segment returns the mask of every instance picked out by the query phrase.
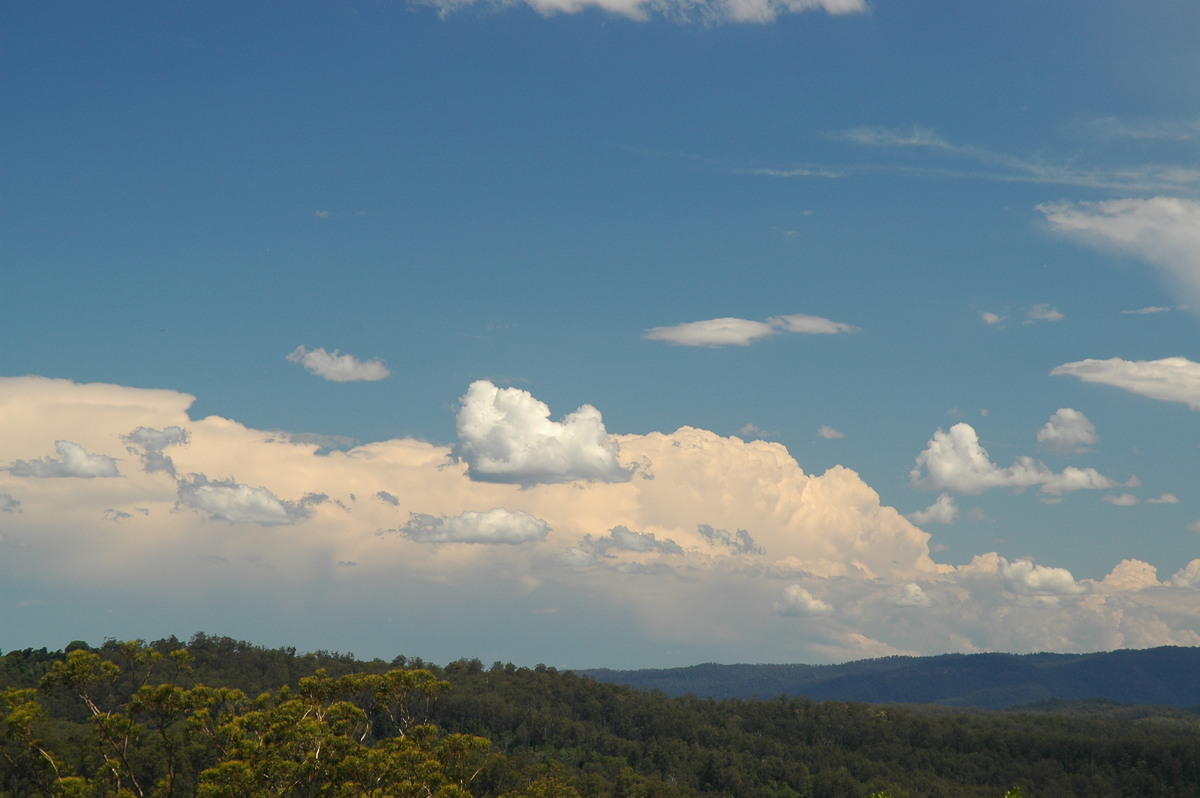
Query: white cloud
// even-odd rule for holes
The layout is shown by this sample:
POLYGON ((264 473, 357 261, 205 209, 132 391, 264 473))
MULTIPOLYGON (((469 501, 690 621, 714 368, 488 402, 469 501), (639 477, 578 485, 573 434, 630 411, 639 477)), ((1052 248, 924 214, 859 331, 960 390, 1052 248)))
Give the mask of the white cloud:
POLYGON ((768 318, 766 322, 730 317, 725 317, 669 326, 651 328, 644 333, 643 337, 648 340, 660 340, 677 345, 716 348, 733 345, 746 346, 758 340, 783 332, 805 334, 838 334, 859 331, 855 326, 805 314, 792 314, 768 318))
POLYGON ((1036 304, 1027 311, 1026 324, 1042 321, 1053 322, 1060 321, 1064 318, 1064 314, 1047 304, 1036 304))
POLYGON ((16 460, 7 470, 19 477, 54 478, 66 477, 83 478, 108 478, 120 476, 115 458, 105 455, 88 453, 84 447, 77 443, 65 440, 57 440, 54 445, 59 458, 47 456, 30 461, 16 460))
POLYGON ((828 425, 822 425, 818 427, 817 433, 821 438, 829 440, 836 439, 841 439, 845 437, 842 432, 828 425))
POLYGON ((962 421, 946 431, 938 429, 928 443, 926 449, 917 457, 915 466, 910 473, 911 482, 916 487, 945 490, 957 493, 975 494, 993 488, 1023 488, 1038 486, 1043 493, 1054 495, 1084 489, 1108 489, 1118 484, 1092 469, 1067 468, 1057 473, 1027 456, 1018 457, 1010 467, 1002 468, 991 462, 989 454, 980 443, 975 429, 962 421))
POLYGON ((1121 494, 1109 495, 1103 496, 1103 500, 1115 506, 1133 506, 1139 503, 1139 499, 1131 493, 1123 493, 1121 494))
POLYGON ((193 474, 178 483, 178 500, 180 505, 205 512, 212 518, 235 524, 251 523, 263 526, 291 525, 307 519, 311 515, 310 505, 324 501, 324 496, 310 495, 298 502, 279 500, 272 491, 263 487, 253 487, 230 480, 209 480, 204 474, 193 474))
POLYGON ((1151 361, 1130 361, 1114 358, 1105 360, 1091 359, 1066 363, 1055 368, 1050 372, 1051 376, 1067 375, 1076 377, 1086 382, 1111 385, 1136 394, 1159 400, 1184 403, 1194 410, 1200 410, 1200 365, 1180 356, 1151 361))
POLYGON ((784 593, 784 600, 775 606, 780 615, 791 616, 824 615, 833 611, 832 605, 820 599, 813 596, 809 590, 797 584, 786 586, 784 593))
MULTIPOLYGON (((690 660, 818 661, 882 652, 1089 650, 1166 645, 1200 645, 1200 565, 1173 564, 1176 575, 1160 584, 1145 563, 1125 562, 1102 581, 1075 578, 1068 570, 988 551, 959 568, 933 560, 930 535, 890 508, 856 472, 841 466, 808 475, 783 445, 693 429, 612 436, 622 468, 644 463, 633 480, 519 484, 474 481, 449 447, 411 439, 386 440, 320 454, 317 447, 216 416, 189 419, 192 397, 174 392, 24 377, 0 379, 0 440, 7 452, 35 452, 55 435, 106 456, 124 454, 130 430, 187 429, 188 441, 167 447, 183 482, 137 468, 111 480, 28 479, 0 470, 0 494, 21 502, 4 526, 0 582, 25 584, 32 593, 77 598, 76 618, 120 639, 164 634, 163 617, 238 636, 316 648, 336 645, 373 656, 392 656, 398 634, 408 651, 449 660, 469 653, 529 662, 633 666, 647 651, 669 650, 690 660), (596 628, 621 629, 611 645, 596 648, 596 628)), ((17 631, 32 641, 74 638, 65 615, 46 610, 17 631)))
MULTIPOLYGON (((724 23, 768 23, 783 15, 819 10, 834 15, 866 12, 869 8, 865 0, 524 0, 525 4, 541 15, 548 16, 560 13, 572 14, 594 8, 641 22, 659 15, 679 22, 724 23)), ((414 0, 420 4, 432 6, 443 16, 477 5, 493 9, 506 9, 518 3, 502 0, 414 0)))
POLYGON ((545 540, 550 532, 550 527, 546 522, 524 512, 494 508, 483 512, 467 511, 452 517, 437 516, 426 514, 412 513, 408 522, 398 530, 406 538, 421 543, 504 544, 514 545, 545 540))
POLYGON ((980 315, 986 324, 994 326, 1002 322, 1005 317, 991 312, 984 312, 980 315))
POLYGON ((907 583, 901 587, 899 592, 893 601, 897 606, 910 607, 926 607, 931 605, 931 600, 921 587, 915 583, 907 583))
POLYGON ((380 358, 362 361, 350 354, 339 354, 338 349, 331 353, 322 348, 310 350, 303 346, 299 346, 285 358, 290 362, 298 363, 311 373, 330 381, 338 382, 382 380, 390 375, 389 370, 380 358))
POLYGON ((619 444, 606 432, 600 412, 592 405, 584 405, 558 422, 550 420, 550 408, 527 391, 514 388, 499 388, 489 381, 481 380, 471 384, 461 400, 457 416, 458 454, 467 463, 471 477, 480 481, 514 483, 525 485, 572 482, 578 480, 613 482, 628 481, 633 471, 618 464, 619 444))
POLYGON ((1094 425, 1083 413, 1071 408, 1059 408, 1037 434, 1037 441, 1045 448, 1051 451, 1063 453, 1082 453, 1087 451, 1089 446, 1098 442, 1099 438, 1094 425))
POLYGON ((841 334, 859 331, 859 328, 849 324, 833 321, 825 318, 802 314, 791 314, 782 316, 772 317, 767 321, 774 327, 785 332, 808 334, 841 334))
POLYGON ((126 448, 130 453, 137 454, 142 458, 144 470, 149 473, 164 472, 173 477, 177 476, 172 458, 163 454, 163 450, 168 446, 186 444, 189 436, 187 430, 179 426, 171 426, 161 430, 139 427, 123 437, 126 442, 134 445, 126 448))
POLYGON ((1200 201, 1173 197, 1158 196, 1147 199, 1115 199, 1102 202, 1037 206, 1055 229, 1076 236, 1089 243, 1127 252, 1162 269, 1170 284, 1178 289, 1186 301, 1193 306, 1200 304, 1200 201))
POLYGON ((922 525, 934 523, 951 524, 957 520, 959 512, 953 496, 943 492, 933 504, 923 510, 910 513, 907 517, 915 524, 922 525))
POLYGON ((1119 313, 1126 315, 1145 315, 1169 312, 1171 308, 1163 306, 1150 306, 1138 309, 1123 310, 1119 313))
POLYGON ((1147 499, 1147 502, 1153 504, 1175 504, 1179 502, 1179 500, 1177 496, 1171 493, 1163 493, 1159 497, 1147 499))

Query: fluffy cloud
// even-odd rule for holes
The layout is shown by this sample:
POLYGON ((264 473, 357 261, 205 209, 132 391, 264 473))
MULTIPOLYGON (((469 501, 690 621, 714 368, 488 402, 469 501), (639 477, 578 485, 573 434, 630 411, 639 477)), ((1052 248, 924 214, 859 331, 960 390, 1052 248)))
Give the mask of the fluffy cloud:
POLYGON ((69 477, 80 478, 104 478, 120 476, 115 458, 105 455, 88 453, 82 445, 68 440, 57 440, 54 445, 59 458, 46 456, 29 461, 17 460, 7 469, 14 475, 24 477, 49 478, 69 477))
POLYGON ((1059 408, 1037 434, 1037 441, 1048 450, 1063 453, 1082 453, 1087 451, 1089 446, 1097 443, 1099 439, 1094 424, 1081 412, 1071 408, 1059 408))
POLYGON ((1121 494, 1107 495, 1103 497, 1103 500, 1115 506, 1133 506, 1139 503, 1139 499, 1131 493, 1123 493, 1121 494))
POLYGON ((363 361, 350 354, 341 354, 336 350, 331 353, 322 348, 310 350, 303 346, 299 346, 285 357, 289 362, 298 363, 311 373, 330 381, 338 382, 361 381, 379 381, 389 376, 390 372, 382 360, 374 359, 363 361))
POLYGON ((483 512, 467 511, 452 517, 442 517, 426 514, 412 513, 408 522, 398 530, 404 537, 417 542, 426 543, 508 544, 514 545, 545 540, 551 529, 544 521, 523 512, 494 508, 483 512))
POLYGON ((798 584, 793 584, 785 588, 783 601, 776 606, 780 615, 791 616, 822 615, 832 612, 834 608, 828 603, 813 596, 809 590, 798 584))
POLYGON ((150 473, 162 471, 175 478, 176 472, 174 464, 170 457, 163 454, 163 450, 168 446, 186 444, 189 436, 187 430, 177 426, 171 426, 161 430, 139 427, 123 437, 126 442, 133 445, 128 447, 128 451, 141 457, 145 471, 150 473))
MULTIPOLYGON (((697 2, 686 0, 525 0, 526 4, 539 14, 548 16, 559 13, 571 14, 590 9, 596 9, 640 21, 659 15, 681 22, 697 21, 707 23, 768 23, 783 15, 818 10, 834 15, 865 12, 868 8, 866 0, 701 0, 697 2)), ((478 4, 492 8, 508 8, 513 4, 500 0, 417 0, 437 9, 443 16, 478 4)))
POLYGON ((606 432, 599 410, 586 404, 559 422, 551 421, 549 407, 526 391, 513 388, 499 389, 490 381, 473 382, 460 401, 457 428, 460 441, 458 453, 468 466, 471 477, 481 481, 514 483, 527 485, 588 480, 616 482, 629 480, 633 471, 618 464, 619 446, 606 432))
POLYGON ((1200 201, 1180 198, 1159 196, 1146 199, 1117 199, 1102 202, 1037 206, 1055 229, 1079 237, 1092 244, 1114 248, 1145 260, 1161 269, 1171 284, 1179 289, 1185 300, 1194 306, 1200 305, 1200 201))
POLYGON ((6 635, 40 645, 87 636, 152 637, 202 628, 274 644, 352 649, 368 656, 395 656, 397 650, 448 659, 466 655, 569 665, 647 665, 648 652, 670 651, 671 661, 821 661, 899 652, 1085 650, 1200 643, 1200 563, 1175 565, 1174 576, 1160 582, 1149 564, 1127 560, 1099 581, 1053 566, 989 551, 956 568, 931 558, 931 536, 887 505, 856 472, 840 466, 809 475, 780 443, 741 440, 698 429, 611 436, 621 468, 643 464, 624 480, 522 483, 478 481, 450 447, 409 439, 387 440, 321 453, 317 445, 266 433, 217 416, 189 418, 192 397, 180 393, 22 377, 0 379, 0 445, 8 458, 35 452, 56 436, 114 460, 136 443, 140 451, 168 451, 178 474, 134 468, 117 480, 30 479, 0 470, 0 548, 0 582, 11 610, 26 599, 55 598, 5 615, 6 635))
POLYGON ((1054 495, 1084 489, 1109 489, 1118 483, 1094 470, 1069 467, 1061 472, 1053 472, 1043 464, 1027 456, 1018 457, 1011 466, 1003 469, 992 462, 987 451, 980 443, 975 429, 963 421, 945 431, 938 429, 928 443, 926 449, 917 456, 915 466, 909 474, 914 487, 944 490, 956 493, 976 494, 992 488, 1026 488, 1037 485, 1043 493, 1054 495))
POLYGON ((1111 385, 1136 394, 1159 400, 1184 403, 1194 410, 1200 410, 1200 365, 1180 356, 1151 361, 1130 361, 1114 358, 1105 360, 1091 359, 1066 363, 1055 368, 1050 372, 1051 376, 1067 375, 1076 377, 1086 382, 1111 385))
POLYGON ((840 439, 845 437, 843 433, 835 428, 827 425, 822 425, 818 427, 817 433, 820 437, 827 440, 840 439))
POLYGON ((922 525, 934 523, 951 524, 957 520, 959 511, 952 495, 942 493, 933 504, 923 510, 910 513, 907 517, 915 524, 922 525))
POLYGON ((727 317, 684 323, 672 326, 650 328, 643 337, 648 340, 659 340, 678 345, 717 348, 731 345, 746 346, 760 339, 783 332, 805 334, 833 334, 854 332, 859 329, 851 325, 819 317, 802 314, 794 314, 769 318, 766 322, 727 317))
POLYGON ((178 487, 178 500, 180 505, 202 511, 214 519, 236 524, 250 523, 265 526, 290 525, 307 519, 311 514, 310 506, 326 501, 327 497, 320 494, 309 494, 298 502, 280 500, 269 489, 262 487, 253 487, 230 480, 210 480, 202 474, 194 474, 180 481, 178 487))

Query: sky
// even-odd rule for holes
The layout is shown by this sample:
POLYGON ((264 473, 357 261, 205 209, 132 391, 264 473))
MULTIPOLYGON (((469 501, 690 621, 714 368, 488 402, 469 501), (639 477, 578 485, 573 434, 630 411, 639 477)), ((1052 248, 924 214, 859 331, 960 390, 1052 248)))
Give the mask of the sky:
POLYGON ((1200 6, 1192 0, 965 3, 955 0, 332 0, 83 4, 13 0, 0 11, 0 650, 209 632, 274 647, 577 667, 667 667, 709 662, 834 662, 900 654, 1106 650, 1200 643, 1200 6))

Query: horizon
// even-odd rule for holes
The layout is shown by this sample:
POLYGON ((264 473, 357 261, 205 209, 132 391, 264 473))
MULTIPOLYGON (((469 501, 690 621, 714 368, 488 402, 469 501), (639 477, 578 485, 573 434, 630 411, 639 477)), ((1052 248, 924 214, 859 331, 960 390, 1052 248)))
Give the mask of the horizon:
POLYGON ((615 669, 683 667, 702 662, 827 664, 896 655, 1106 651, 1200 644, 1200 345, 1200 81, 1200 7, 1188 0, 1132 8, 1118 0, 968 8, 947 0, 910 8, 893 0, 415 0, 162 6, 142 0, 113 7, 11 3, 1 9, 0 252, 7 284, 0 296, 0 649, 49 648, 54 640, 157 639, 195 627, 261 645, 456 659, 615 669))

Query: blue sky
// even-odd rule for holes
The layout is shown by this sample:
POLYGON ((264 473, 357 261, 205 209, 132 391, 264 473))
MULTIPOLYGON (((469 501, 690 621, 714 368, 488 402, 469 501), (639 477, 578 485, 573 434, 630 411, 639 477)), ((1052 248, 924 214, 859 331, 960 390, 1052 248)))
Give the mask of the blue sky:
POLYGON ((658 666, 710 661, 832 661, 903 652, 1089 650, 1200 642, 1200 346, 1200 11, 1192 1, 1129 3, 608 2, 458 2, 7 4, 0 10, 0 259, 0 649, 207 631, 274 645, 577 666, 658 666))

